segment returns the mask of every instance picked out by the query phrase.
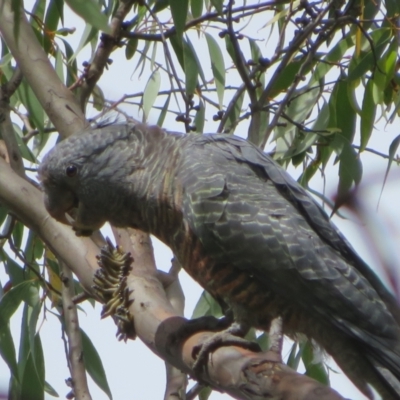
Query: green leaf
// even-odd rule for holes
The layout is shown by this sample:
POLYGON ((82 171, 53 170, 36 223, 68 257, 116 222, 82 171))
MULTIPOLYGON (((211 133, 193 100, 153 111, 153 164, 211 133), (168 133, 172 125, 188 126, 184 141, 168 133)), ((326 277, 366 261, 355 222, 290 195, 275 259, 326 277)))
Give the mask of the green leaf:
POLYGON ((182 37, 185 28, 188 11, 189 0, 169 0, 171 11, 172 16, 177 34, 178 37, 182 37))
POLYGON ((278 76, 274 82, 270 91, 271 94, 270 97, 273 98, 283 91, 284 91, 293 83, 294 79, 300 68, 303 63, 303 60, 296 59, 298 60, 292 60, 283 70, 278 76))
POLYGON ((44 380, 38 373, 35 367, 32 353, 29 353, 25 366, 21 386, 21 398, 23 399, 44 400, 44 380))
POLYGON ((254 39, 249 39, 248 38, 250 47, 252 60, 253 60, 256 64, 261 57, 262 59, 262 53, 257 43, 254 39))
POLYGON ((66 40, 62 39, 61 39, 64 44, 65 48, 66 57, 68 62, 67 65, 67 71, 66 86, 68 87, 70 86, 76 81, 78 74, 77 64, 76 59, 74 55, 74 51, 70 45, 66 40))
POLYGON ((141 76, 144 70, 147 60, 147 54, 150 47, 151 42, 150 41, 146 41, 144 47, 141 52, 139 60, 135 68, 134 72, 142 65, 141 71, 139 75, 139 77, 141 76))
POLYGON ((383 69, 384 75, 386 79, 385 81, 384 88, 386 88, 390 83, 394 77, 395 75, 398 49, 398 45, 396 41, 394 40, 393 40, 389 47, 384 60, 384 64, 380 67, 383 69))
POLYGON ((107 16, 102 13, 99 4, 93 0, 65 0, 71 9, 93 27, 106 33, 111 34, 111 30, 108 24, 108 20, 107 16))
POLYGON ((191 0, 191 11, 193 18, 197 18, 201 16, 202 15, 203 7, 203 0, 191 0))
POLYGON ((316 362, 315 359, 314 350, 312 345, 310 341, 307 341, 305 345, 302 353, 302 357, 306 370, 306 375, 328 386, 329 386, 329 379, 325 366, 320 362, 316 362))
POLYGON ((354 46, 354 37, 350 35, 347 35, 334 46, 326 56, 323 60, 324 61, 317 64, 311 79, 310 81, 310 85, 313 85, 321 80, 343 57, 348 50, 350 48, 354 46))
POLYGON ((387 179, 390 169, 400 143, 400 135, 398 135, 392 142, 389 147, 389 154, 388 163, 385 174, 384 179, 382 186, 381 192, 379 197, 378 204, 379 204, 387 179))
MULTIPOLYGON (((298 90, 294 92, 293 98, 286 110, 286 115, 298 123, 303 124, 319 99, 321 95, 321 89, 318 85, 312 88, 306 87, 298 90)), ((299 132, 299 128, 295 125, 281 117, 280 121, 285 124, 276 127, 273 139, 276 140, 276 147, 275 158, 287 158, 302 152, 297 149, 297 142, 300 141, 299 132)))
POLYGON ((24 230, 24 225, 19 221, 17 221, 15 225, 12 233, 12 237, 15 247, 19 248, 21 247, 24 230))
POLYGON ((3 252, 2 253, 2 257, 1 257, 5 263, 5 269, 7 273, 10 277, 13 286, 16 286, 22 282, 24 282, 27 277, 27 275, 26 271, 24 271, 22 267, 17 264, 14 260, 9 257, 7 253, 3 252))
POLYGON ((19 376, 15 348, 12 336, 8 323, 3 322, 0 315, 0 323, 1 321, 0 330, 0 354, 6 364, 9 368, 11 373, 18 382, 19 376))
POLYGON ((3 56, 0 60, 0 68, 2 68, 2 70, 5 66, 10 64, 13 59, 13 55, 11 53, 7 53, 7 54, 3 56))
POLYGON ((45 380, 45 363, 43 349, 41 339, 39 333, 36 333, 34 339, 34 352, 35 356, 34 361, 36 370, 41 381, 44 388, 45 380))
POLYGON ((44 111, 42 107, 35 94, 24 78, 17 91, 20 99, 28 111, 30 119, 34 122, 35 127, 41 131, 43 131, 44 127, 44 111))
MULTIPOLYGON (((28 308, 28 318, 29 340, 29 346, 33 355, 35 366, 36 364, 36 359, 38 360, 39 364, 37 367, 38 369, 38 374, 43 368, 43 382, 44 380, 44 363, 42 366, 40 363, 43 363, 43 354, 40 353, 42 350, 40 343, 39 354, 36 354, 37 338, 36 328, 38 319, 41 311, 41 303, 38 301, 35 305, 28 308)), ((40 341, 40 337, 39 340, 40 341)))
POLYGON ((223 5, 224 1, 222 0, 211 0, 211 4, 215 7, 218 13, 222 15, 223 11, 223 5))
POLYGON ((236 54, 234 48, 234 47, 230 38, 229 35, 225 35, 225 43, 226 49, 231 58, 234 63, 235 65, 236 63, 236 54))
MULTIPOLYGON (((165 9, 166 9, 169 4, 169 0, 156 0, 152 10, 155 13, 157 13, 165 9)), ((143 8, 145 8, 144 6, 143 8)))
POLYGON ((198 395, 199 400, 208 400, 210 395, 211 395, 212 391, 213 390, 209 387, 207 386, 202 388, 198 395))
POLYGON ((376 66, 376 62, 380 57, 385 48, 386 47, 391 36, 391 31, 387 28, 382 28, 375 31, 371 33, 371 37, 374 43, 374 52, 372 52, 369 46, 369 42, 367 42, 368 48, 363 51, 359 56, 354 55, 350 63, 349 70, 349 80, 355 80, 360 78, 365 75, 367 71, 373 71, 376 66))
POLYGON ((55 58, 55 70, 57 74, 57 75, 61 82, 64 82, 64 65, 62 53, 59 47, 58 46, 56 51, 55 58))
POLYGON ((398 15, 400 12, 400 2, 399 4, 398 0, 386 0, 385 2, 385 6, 387 10, 388 14, 386 15, 389 17, 393 17, 398 16, 398 15))
MULTIPOLYGON (((260 62, 258 61, 263 58, 263 55, 260 48, 257 43, 256 40, 248 38, 250 46, 252 59, 255 63, 256 63, 260 62)), ((265 75, 266 75, 265 71, 258 73, 254 78, 254 80, 257 85, 257 90, 256 88, 257 96, 259 98, 264 90, 265 86, 265 75)))
POLYGON ((207 83, 202 67, 202 63, 199 59, 196 51, 189 37, 187 37, 187 45, 188 45, 195 60, 197 65, 198 71, 199 74, 204 86, 207 87, 207 83))
MULTIPOLYGON (((300 139, 293 147, 289 153, 288 151, 287 157, 292 157, 298 154, 302 153, 306 151, 321 137, 322 133, 315 133, 309 132, 304 134, 304 138, 300 139)), ((320 131, 328 130, 329 112, 329 108, 327 103, 325 103, 322 108, 319 112, 316 120, 312 128, 313 130, 320 131)), ((324 136, 334 135, 334 131, 330 133, 324 134, 324 136)))
MULTIPOLYGON (((334 98, 335 102, 330 109, 330 115, 333 116, 332 109, 333 107, 336 117, 336 124, 332 126, 331 124, 330 127, 333 128, 334 127, 340 130, 341 136, 347 138, 350 143, 352 143, 354 138, 356 125, 356 113, 351 105, 348 92, 348 82, 343 78, 336 83, 334 90, 337 89, 336 95, 334 98)), ((342 141, 339 143, 343 143, 342 141)))
POLYGON ((137 49, 138 43, 138 39, 136 38, 131 38, 133 39, 129 39, 126 45, 125 50, 125 55, 127 60, 130 60, 134 55, 137 49))
POLYGON ((259 345, 263 352, 268 351, 270 346, 270 342, 268 334, 267 335, 264 331, 259 337, 257 337, 256 341, 259 345))
POLYGON ((36 158, 32 153, 30 149, 27 145, 22 139, 23 135, 23 133, 21 129, 17 124, 13 124, 14 131, 16 132, 16 135, 15 135, 19 150, 22 157, 27 160, 33 163, 36 163, 36 158))
POLYGON ((208 46, 211 63, 212 70, 214 77, 217 93, 219 101, 219 106, 222 110, 225 87, 225 66, 222 52, 218 44, 214 38, 210 34, 206 33, 205 34, 208 46))
POLYGON ((248 132, 249 132, 248 136, 248 140, 257 146, 261 146, 264 141, 267 127, 269 122, 269 111, 259 111, 252 116, 251 121, 248 132), (256 119, 258 124, 259 125, 255 126, 256 119))
POLYGON ((361 135, 360 148, 360 152, 364 151, 366 147, 371 136, 373 130, 376 112, 376 105, 373 98, 373 91, 374 81, 370 79, 367 83, 364 93, 361 115, 361 121, 360 125, 361 135))
POLYGON ((205 115, 205 109, 204 104, 202 100, 200 100, 198 106, 199 108, 194 119, 194 125, 196 128, 196 132, 202 133, 204 131, 205 115))
MULTIPOLYGON (((0 204, 0 227, 3 224, 8 214, 8 213, 7 209, 0 204)), ((1 257, 0 255, 0 259, 1 261, 1 257)))
POLYGON ((56 390, 46 381, 45 380, 44 387, 45 392, 51 396, 56 397, 60 397, 56 390))
POLYGON ((204 316, 209 316, 209 315, 217 317, 221 317, 223 314, 221 309, 219 305, 213 297, 207 292, 203 291, 202 295, 196 305, 191 318, 193 319, 198 318, 204 316))
POLYGON ((99 111, 103 110, 105 102, 105 100, 103 92, 99 86, 97 84, 92 91, 93 105, 94 108, 99 111))
POLYGON ((3 322, 8 322, 11 317, 15 312, 19 306, 22 301, 33 305, 37 303, 38 297, 38 289, 34 286, 33 281, 25 281, 15 286, 5 294, 2 298, 0 302, 0 317, 3 322))
POLYGON ((299 344, 295 341, 292 346, 287 362, 287 365, 293 369, 296 370, 298 369, 301 358, 302 350, 300 346, 299 351, 297 351, 298 345, 299 344))
POLYGON ((159 91, 161 80, 160 74, 158 70, 155 70, 151 75, 146 85, 143 95, 143 110, 144 114, 143 116, 143 120, 146 121, 157 97, 159 91))
POLYGON ((352 189, 353 184, 357 185, 360 181, 362 176, 362 165, 358 154, 350 144, 347 139, 342 137, 343 144, 341 153, 339 158, 340 162, 339 167, 339 179, 337 196, 333 210, 332 214, 336 212, 340 207, 347 200, 351 187, 352 189))
POLYGON ((161 111, 158 119, 157 124, 160 127, 162 127, 165 119, 166 114, 169 108, 169 105, 171 96, 170 93, 167 97, 166 102, 165 102, 163 107, 161 111))
POLYGON ((12 374, 18 379, 19 374, 16 359, 16 354, 13 339, 9 327, 9 320, 18 308, 22 301, 30 301, 31 297, 30 291, 32 287, 32 281, 25 281, 9 290, 1 299, 0 304, 0 353, 4 360, 10 368, 12 374))
POLYGON ((244 97, 244 90, 236 100, 235 101, 236 95, 235 98, 230 102, 234 101, 233 107, 230 109, 226 123, 223 130, 225 132, 233 133, 236 127, 240 115, 244 97))
POLYGON ((82 329, 80 329, 82 340, 82 344, 84 357, 85 367, 88 373, 96 384, 106 393, 108 397, 112 400, 112 396, 107 380, 103 365, 99 355, 96 349, 92 343, 90 339, 82 329))
POLYGON ((177 36, 176 35, 172 35, 169 40, 173 48, 180 65, 184 71, 185 69, 184 58, 183 51, 183 47, 182 40, 179 40, 177 36))
POLYGON ((86 24, 82 35, 79 43, 76 50, 73 52, 72 57, 70 57, 68 62, 70 63, 75 60, 78 55, 83 48, 89 43, 91 42, 94 37, 98 34, 98 29, 94 27, 89 24, 86 24))
POLYGON ((51 0, 47 8, 44 23, 45 28, 44 37, 44 49, 47 54, 53 47, 52 43, 53 37, 54 32, 56 32, 60 18, 62 18, 63 8, 63 4, 58 0, 51 0))
POLYGON ((13 29, 14 36, 16 40, 19 36, 19 29, 21 17, 21 10, 23 10, 23 0, 13 0, 11 3, 11 8, 14 14, 13 29))
POLYGON ((186 95, 194 95, 195 91, 198 84, 198 77, 199 71, 197 61, 195 56, 191 48, 186 41, 183 41, 183 50, 185 69, 184 67, 185 77, 186 95))

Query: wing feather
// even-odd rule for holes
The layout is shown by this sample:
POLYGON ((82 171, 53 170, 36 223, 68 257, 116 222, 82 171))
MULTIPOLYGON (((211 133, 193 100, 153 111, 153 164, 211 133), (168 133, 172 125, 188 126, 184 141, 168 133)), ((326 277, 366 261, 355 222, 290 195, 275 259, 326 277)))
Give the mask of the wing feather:
POLYGON ((203 135, 191 140, 183 167, 183 185, 186 189, 184 200, 184 213, 191 227, 200 238, 207 252, 222 263, 228 261, 237 268, 249 270, 269 288, 285 296, 290 296, 303 306, 318 311, 323 310, 327 319, 336 318, 354 321, 372 333, 392 337, 400 333, 385 303, 391 296, 370 269, 359 257, 330 221, 326 214, 301 186, 270 158, 249 143, 238 138, 219 135, 203 135), (196 177, 196 184, 190 181, 194 173, 196 177))

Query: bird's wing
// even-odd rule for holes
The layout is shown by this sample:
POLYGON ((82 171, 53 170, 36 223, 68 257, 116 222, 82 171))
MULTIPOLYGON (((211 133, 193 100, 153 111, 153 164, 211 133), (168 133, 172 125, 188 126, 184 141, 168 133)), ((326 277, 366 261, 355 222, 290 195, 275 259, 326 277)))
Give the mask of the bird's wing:
POLYGON ((351 325, 356 322, 367 331, 390 337, 397 335, 398 330, 381 294, 390 299, 390 295, 373 273, 361 260, 347 242, 330 222, 323 210, 286 172, 267 156, 249 143, 234 137, 208 135, 196 138, 187 148, 181 179, 185 188, 184 213, 195 234, 200 238, 206 251, 220 262, 227 262, 254 275, 270 289, 284 296, 290 296, 299 303, 341 327, 354 336, 351 325))

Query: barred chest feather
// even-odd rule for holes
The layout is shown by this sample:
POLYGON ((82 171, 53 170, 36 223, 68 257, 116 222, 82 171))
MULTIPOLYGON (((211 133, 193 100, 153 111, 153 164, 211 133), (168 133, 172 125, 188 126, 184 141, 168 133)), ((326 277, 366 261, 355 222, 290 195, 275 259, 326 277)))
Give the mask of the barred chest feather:
MULTIPOLYGON (((223 310, 229 308, 233 311, 236 321, 263 330, 268 330, 272 320, 280 315, 283 319, 283 328, 285 333, 291 336, 301 332, 309 335, 310 320, 309 316, 293 303, 287 301, 266 288, 252 275, 229 264, 218 263, 205 251, 199 238, 196 237, 183 217, 179 207, 181 200, 179 195, 174 197, 174 201, 160 201, 157 207, 150 207, 145 210, 145 218, 149 224, 149 231, 163 242, 170 247, 184 269, 194 279, 219 302, 223 310)), ((174 193, 183 193, 178 190, 174 193)))

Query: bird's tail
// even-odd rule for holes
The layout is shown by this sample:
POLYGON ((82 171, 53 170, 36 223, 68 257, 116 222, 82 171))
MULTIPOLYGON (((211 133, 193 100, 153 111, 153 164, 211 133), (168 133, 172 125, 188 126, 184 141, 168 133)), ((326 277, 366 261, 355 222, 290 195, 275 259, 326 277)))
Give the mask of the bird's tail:
POLYGON ((353 339, 349 339, 349 336, 331 336, 331 340, 325 348, 334 358, 336 362, 343 371, 358 388, 363 393, 370 399, 374 399, 374 392, 379 394, 383 400, 400 400, 400 340, 384 338, 378 337, 357 329, 357 335, 353 335, 353 339))
MULTIPOLYGON (((373 347, 366 354, 367 358, 379 377, 382 385, 388 393, 384 396, 382 395, 383 400, 390 399, 400 400, 400 341, 395 341, 389 349, 386 341, 384 344, 378 339, 373 347)), ((379 390, 378 386, 377 389, 378 393, 382 393, 383 389, 379 390)), ((374 386, 372 382, 372 386, 374 386)))

